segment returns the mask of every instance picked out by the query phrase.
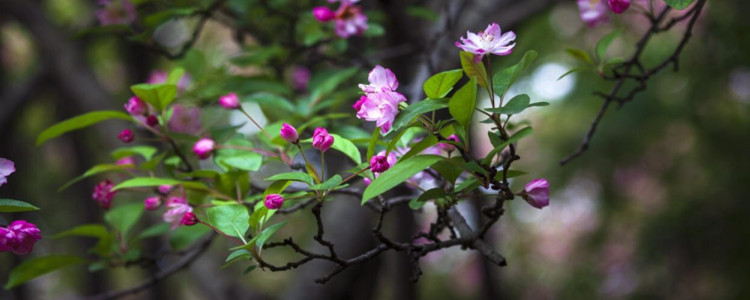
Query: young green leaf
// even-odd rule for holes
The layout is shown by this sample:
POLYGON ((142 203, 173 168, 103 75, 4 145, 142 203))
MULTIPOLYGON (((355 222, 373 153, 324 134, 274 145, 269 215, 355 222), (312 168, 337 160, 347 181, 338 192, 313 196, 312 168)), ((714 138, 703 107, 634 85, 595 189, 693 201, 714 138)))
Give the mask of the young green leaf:
POLYGON ((571 57, 572 57, 589 65, 594 65, 594 62, 586 51, 579 49, 573 48, 569 48, 565 50, 571 57))
POLYGON ((474 54, 464 51, 460 51, 460 58, 462 67, 467 76, 476 80, 476 83, 483 87, 487 87, 488 79, 487 72, 485 66, 480 62, 475 64, 474 58, 474 54))
POLYGON ((472 117, 476 105, 477 85, 477 81, 474 79, 468 82, 451 97, 449 104, 449 112, 457 122, 465 127, 467 127, 472 117))
POLYGON ((524 94, 521 94, 516 96, 509 101, 503 107, 499 108, 494 108, 484 109, 490 112, 494 112, 494 113, 511 115, 520 113, 528 107, 530 103, 530 99, 528 95, 524 94))
POLYGON ((39 134, 36 141, 36 145, 38 146, 48 140, 59 136, 68 132, 84 128, 109 119, 118 119, 130 121, 134 119, 129 115, 119 111, 95 111, 71 118, 56 124, 46 129, 39 134))
POLYGON ((341 176, 337 174, 335 175, 324 182, 320 184, 314 185, 309 187, 310 190, 329 190, 334 188, 341 184, 342 180, 343 180, 341 176))
POLYGON ((4 199, 0 198, 0 212, 5 213, 22 212, 39 210, 39 208, 26 202, 10 199, 4 199))
POLYGON ((423 87, 424 91, 428 98, 436 99, 445 97, 452 89, 455 84, 461 79, 463 75, 463 71, 460 69, 454 69, 456 70, 445 71, 434 75, 424 82, 423 87))
POLYGON ((127 238, 130 230, 137 222, 140 218, 143 212, 143 204, 139 203, 132 203, 129 204, 118 206, 110 210, 104 215, 104 219, 113 227, 118 230, 123 238, 127 238))
POLYGON ((557 80, 560 80, 569 75, 577 72, 588 71, 593 71, 592 67, 588 66, 584 66, 586 67, 577 67, 569 70, 557 78, 557 80))
POLYGON ((136 177, 122 182, 114 187, 113 191, 126 188, 141 187, 150 187, 164 185, 176 185, 184 182, 174 179, 166 178, 140 177, 136 177))
POLYGON ((433 155, 418 155, 398 162, 388 170, 378 176, 365 190, 363 194, 362 203, 363 204, 368 200, 385 192, 407 180, 417 173, 422 171, 440 160, 445 159, 441 156, 433 155))
POLYGON ((263 180, 267 181, 288 180, 301 182, 306 183, 309 185, 313 185, 313 180, 311 176, 306 173, 298 172, 287 172, 285 173, 280 173, 263 180))
POLYGON ((153 156, 158 152, 157 148, 150 146, 138 145, 140 146, 125 147, 119 148, 111 152, 112 157, 116 160, 122 159, 122 158, 135 155, 139 155, 143 157, 146 161, 151 160, 153 156))
POLYGON ((138 84, 131 86, 131 91, 140 99, 147 103, 151 104, 153 107, 159 111, 165 110, 174 99, 177 93, 177 86, 174 84, 163 83, 157 84, 144 84, 138 84))
POLYGON ((538 55, 536 51, 528 50, 517 64, 501 70, 493 75, 492 81, 494 92, 495 94, 503 96, 512 85, 531 64, 535 60, 538 55))
POLYGON ((255 243, 258 247, 262 249, 263 246, 268 239, 277 231, 286 224, 286 221, 282 221, 282 222, 272 225, 263 230, 264 231, 260 234, 259 234, 255 243))
POLYGON ((37 257, 26 260, 21 263, 12 270, 9 275, 8 280, 4 287, 7 290, 15 287, 38 277, 62 268, 72 265, 83 263, 83 259, 77 256, 67 255, 51 255, 49 256, 37 257))
POLYGON ((616 30, 606 35, 600 40, 597 42, 596 49, 596 54, 599 61, 603 61, 608 48, 614 40, 621 32, 621 30, 616 30))

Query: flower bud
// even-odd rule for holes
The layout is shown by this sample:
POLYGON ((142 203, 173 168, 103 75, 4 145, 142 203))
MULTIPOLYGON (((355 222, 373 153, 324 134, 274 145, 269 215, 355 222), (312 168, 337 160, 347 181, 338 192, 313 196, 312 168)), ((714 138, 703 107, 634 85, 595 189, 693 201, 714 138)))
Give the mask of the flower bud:
POLYGON ((23 220, 18 220, 11 222, 7 228, 0 227, 0 252, 11 251, 18 255, 25 255, 31 252, 36 242, 41 239, 40 230, 33 224, 23 220))
POLYGON ((265 198, 264 205, 269 209, 277 209, 281 208, 284 202, 284 197, 278 194, 268 194, 265 198))
MULTIPOLYGON (((438 146, 439 147, 444 150, 448 152, 456 151, 454 150, 456 149, 455 145, 448 143, 439 143, 438 146)), ((454 134, 446 138, 447 140, 452 141, 458 143, 459 141, 459 137, 454 134)))
POLYGON ((92 195, 92 199, 98 202, 99 206, 106 210, 110 208, 112 199, 116 194, 118 192, 112 190, 114 186, 112 182, 108 179, 99 183, 95 187, 92 195))
POLYGON ((148 108, 146 103, 138 98, 137 96, 132 96, 124 106, 125 110, 132 115, 137 116, 144 115, 147 111, 148 108))
POLYGON ((387 157, 383 155, 376 155, 371 158, 370 163, 371 171, 375 173, 380 173, 384 172, 390 168, 390 165, 388 161, 387 162, 387 157))
POLYGON ((365 186, 369 186, 372 182, 373 181, 369 178, 365 177, 363 180, 365 186))
POLYGON ((290 143, 298 143, 299 138, 298 135, 297 131, 294 127, 287 123, 283 123, 280 133, 281 137, 286 141, 290 143))
POLYGON ((313 147, 318 150, 322 152, 326 152, 332 145, 335 139, 327 132, 327 130, 319 126, 314 132, 313 137, 313 147))
POLYGON ((215 146, 215 142, 212 139, 208 138, 201 138, 193 147, 193 152, 201 159, 205 159, 209 157, 213 151, 215 146))
POLYGON ((152 196, 154 197, 149 197, 144 200, 144 209, 150 211, 158 209, 161 205, 161 198, 157 196, 152 196))
POLYGON ((630 0, 608 0, 608 5, 611 11, 612 11, 616 14, 620 14, 624 12, 629 8, 630 4, 630 0))
POLYGON ((159 121, 157 117, 154 115, 148 115, 146 118, 146 124, 150 127, 155 127, 159 125, 159 121))
POLYGON ((134 135, 132 131, 128 129, 124 129, 118 134, 117 138, 120 140, 124 143, 129 143, 133 141, 134 139, 134 135))
POLYGON ((530 182, 526 184, 525 188, 520 194, 530 205, 536 208, 541 209, 544 207, 549 205, 549 184, 546 179, 535 179, 530 182))
POLYGON ((333 20, 335 17, 335 12, 328 8, 323 6, 319 6, 314 8, 313 7, 312 13, 316 20, 320 22, 327 22, 333 20))
POLYGON ((240 104, 238 96, 234 93, 233 92, 226 95, 220 97, 218 103, 223 107, 227 109, 236 109, 240 107, 240 104))
POLYGON ((183 216, 180 222, 181 225, 190 226, 197 224, 199 221, 199 220, 196 215, 192 212, 186 212, 183 216))
POLYGON ((170 185, 160 185, 158 188, 159 193, 166 195, 167 194, 172 190, 172 186, 170 185))

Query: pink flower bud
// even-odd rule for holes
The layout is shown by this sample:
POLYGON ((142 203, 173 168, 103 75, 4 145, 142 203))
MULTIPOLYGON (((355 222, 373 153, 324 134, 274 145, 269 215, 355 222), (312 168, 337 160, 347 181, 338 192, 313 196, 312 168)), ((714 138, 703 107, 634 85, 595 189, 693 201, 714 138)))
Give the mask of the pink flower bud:
POLYGON ((99 183, 95 186, 92 196, 92 199, 98 202, 99 206, 106 210, 110 208, 112 199, 116 195, 117 191, 111 191, 114 186, 110 180, 106 178, 106 180, 99 183))
POLYGON ((118 165, 130 165, 135 166, 136 164, 136 162, 134 158, 132 157, 124 157, 124 158, 117 160, 115 164, 118 165))
POLYGON ((186 212, 182 217, 180 223, 181 225, 190 226, 197 224, 199 221, 199 220, 196 215, 192 212, 186 212))
POLYGON ((4 185, 7 181, 7 177, 16 171, 13 161, 4 158, 0 158, 0 186, 4 185))
POLYGON ((320 22, 327 22, 333 20, 335 17, 335 13, 330 9, 326 7, 322 6, 318 6, 318 7, 313 8, 312 13, 316 20, 320 22))
POLYGON ((227 109, 236 109, 240 107, 240 104, 238 96, 234 93, 233 92, 226 95, 220 97, 218 103, 223 107, 227 109))
POLYGON ((134 140, 134 136, 131 130, 127 129, 123 129, 118 135, 117 138, 123 142, 125 143, 129 143, 133 141, 134 140))
MULTIPOLYGON (((439 147, 444 150, 448 152, 456 151, 454 150, 456 149, 455 145, 448 143, 439 143, 438 146, 439 147)), ((459 138, 455 134, 446 138, 447 140, 452 141, 457 143, 459 142, 459 138)))
POLYGON ((172 190, 172 186, 170 185, 161 185, 158 187, 158 191, 162 194, 167 194, 172 190))
POLYGON ((146 118, 146 124, 150 127, 155 127, 159 125, 159 121, 157 117, 154 115, 148 115, 146 118))
POLYGON ((299 138, 297 131, 294 127, 287 123, 283 123, 282 127, 280 131, 280 136, 286 141, 290 143, 297 143, 299 138))
POLYGON ((390 165, 388 161, 387 162, 387 157, 383 155, 377 155, 372 157, 370 161, 371 171, 375 173, 380 173, 384 172, 390 168, 390 165))
POLYGON ((546 179, 535 179, 528 183, 525 188, 520 194, 529 204, 536 208, 541 209, 544 207, 549 205, 549 184, 546 179))
POLYGON ((137 96, 132 96, 124 106, 125 110, 132 115, 137 116, 143 115, 147 112, 148 108, 146 103, 138 98, 137 96))
POLYGON ((624 12, 629 8, 630 4, 630 0, 608 0, 608 5, 611 11, 612 11, 617 14, 620 14, 624 12))
POLYGON ((276 194, 268 194, 265 198, 264 205, 269 209, 277 209, 281 208, 284 202, 284 199, 282 195, 276 194))
POLYGON ((365 186, 369 186, 372 182, 373 181, 369 178, 365 177, 363 180, 365 186))
POLYGON ((291 77, 294 88, 298 90, 306 90, 308 86, 311 76, 309 69, 303 66, 297 66, 292 70, 291 77))
POLYGON ((149 197, 144 200, 144 209, 150 211, 158 209, 161 205, 161 198, 157 196, 152 196, 154 197, 149 197))
POLYGON ((33 224, 23 220, 16 220, 9 224, 7 228, 0 227, 0 252, 11 251, 18 255, 25 255, 31 252, 36 242, 41 239, 40 230, 33 224))
POLYGON ((193 210, 191 206, 187 204, 184 198, 174 197, 170 197, 167 201, 167 205, 168 209, 162 216, 163 220, 171 224, 171 229, 173 230, 177 228, 181 225, 187 225, 182 223, 184 217, 186 213, 190 213, 193 210))
POLYGON ((319 127, 315 129, 313 136, 313 147, 318 150, 322 152, 326 152, 331 146, 334 142, 334 138, 330 135, 325 128, 319 127))
POLYGON ((213 151, 215 146, 215 142, 209 138, 201 138, 193 147, 193 152, 201 159, 205 159, 209 157, 213 151))

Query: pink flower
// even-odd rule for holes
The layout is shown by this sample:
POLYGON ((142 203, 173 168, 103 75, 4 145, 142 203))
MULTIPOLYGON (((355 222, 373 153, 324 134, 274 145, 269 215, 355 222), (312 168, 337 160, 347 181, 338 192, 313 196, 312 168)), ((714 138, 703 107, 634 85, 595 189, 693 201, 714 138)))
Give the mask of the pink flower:
POLYGON ((336 11, 334 20, 335 24, 335 33, 342 38, 347 38, 356 35, 361 35, 368 29, 367 18, 362 12, 360 7, 342 1, 342 3, 338 10, 336 11))
POLYGON ((208 138, 202 138, 194 144, 193 148, 193 152, 201 159, 205 159, 209 157, 213 151, 215 147, 215 143, 212 139, 208 138))
POLYGON ((129 143, 133 141, 134 140, 134 136, 132 131, 128 129, 124 129, 118 134, 117 138, 121 140, 121 141, 125 143, 129 143))
POLYGON ((541 209, 544 207, 549 205, 549 184, 546 179, 535 179, 528 183, 525 188, 520 194, 530 205, 536 208, 541 209))
POLYGON ((502 34, 500 26, 496 23, 492 23, 483 31, 477 33, 473 33, 467 30, 467 38, 460 37, 462 38, 454 44, 458 47, 465 51, 473 53, 475 62, 479 62, 485 54, 489 53, 497 55, 510 55, 515 45, 514 41, 516 38, 515 32, 511 31, 502 34))
POLYGON ((189 205, 187 204, 185 198, 174 197, 170 197, 167 203, 168 210, 164 213, 162 217, 164 221, 171 224, 171 229, 174 230, 178 228, 182 224, 182 220, 186 213, 191 213, 194 209, 189 205))
POLYGON ((146 124, 150 127, 156 127, 159 125, 159 121, 157 117, 154 115, 148 115, 146 118, 146 124))
POLYGON ((363 180, 365 186, 369 186, 372 182, 373 181, 369 178, 365 177, 363 180))
MULTIPOLYGON (((438 143, 438 147, 448 152, 451 152, 455 150, 456 149, 455 145, 448 143, 438 143)), ((459 141, 459 139, 457 135, 454 134, 446 138, 447 140, 452 141, 458 143, 459 141)))
POLYGON ((283 123, 282 127, 280 131, 280 136, 286 141, 290 143, 298 143, 298 139, 299 139, 297 130, 294 127, 287 123, 283 123))
POLYGON ((36 242, 41 239, 40 230, 33 224, 23 220, 18 220, 11 222, 7 228, 0 227, 0 252, 11 251, 18 255, 25 255, 31 252, 36 242))
POLYGON ((112 198, 116 195, 117 191, 111 191, 114 186, 112 182, 108 179, 99 183, 95 187, 92 195, 92 199, 98 202, 99 206, 106 210, 110 208, 111 204, 112 198))
POLYGON ((132 157, 125 157, 116 161, 116 165, 131 165, 135 166, 136 164, 136 162, 134 158, 132 157))
POLYGON ((387 158, 386 156, 378 155, 372 157, 370 161, 371 171, 375 173, 380 173, 384 172, 390 168, 390 164, 388 163, 387 158))
POLYGON ((97 18, 102 25, 125 24, 130 24, 136 20, 136 11, 134 6, 129 0, 100 0, 98 4, 103 7, 95 13, 97 18))
MULTIPOLYGON (((156 70, 151 72, 147 81, 148 84, 155 84, 166 83, 168 77, 167 73, 162 70, 156 70)), ((192 80, 191 76, 187 73, 184 73, 180 79, 177 84, 178 91, 182 91, 186 89, 191 84, 192 80)))
POLYGON ((153 197, 149 197, 144 200, 144 206, 145 210, 149 210, 149 211, 158 209, 161 204, 161 198, 157 196, 151 196, 153 197))
POLYGON ((629 8, 630 4, 630 0, 608 0, 608 5, 609 7, 614 13, 619 14, 623 13, 625 11, 629 8))
POLYGON ((321 152, 325 152, 331 147, 334 142, 334 137, 330 135, 325 128, 319 127, 315 129, 313 136, 313 141, 312 143, 314 148, 320 150, 321 152))
POLYGON ((294 88, 298 90, 306 90, 308 86, 311 76, 310 70, 303 66, 298 66, 293 68, 291 73, 292 81, 294 88))
POLYGON ((7 181, 7 177, 11 174, 15 172, 16 170, 14 166, 14 162, 4 158, 0 158, 0 186, 4 185, 7 181))
POLYGON ((158 191, 162 194, 167 194, 171 191, 173 187, 170 185, 161 185, 158 187, 158 191))
POLYGON ((334 19, 336 15, 332 10, 327 7, 323 6, 320 6, 313 8, 312 13, 316 20, 320 22, 326 22, 330 21, 334 19))
POLYGON ((353 107, 359 107, 357 114, 358 119, 364 119, 367 121, 375 121, 377 126, 381 128, 381 133, 387 133, 391 128, 393 122, 399 111, 398 107, 401 102, 405 102, 406 98, 401 94, 397 92, 383 92, 381 93, 375 93, 364 96, 353 107))
POLYGON ((240 107, 240 104, 239 99, 236 94, 232 92, 226 95, 220 97, 218 103, 223 107, 227 109, 236 109, 240 107))
POLYGON ((593 27, 601 23, 607 22, 608 20, 607 9, 608 11, 607 5, 603 1, 605 0, 578 0, 577 3, 579 8, 581 19, 585 22, 591 27, 593 27))
POLYGON ((174 105, 172 115, 168 123, 170 129, 175 132, 196 135, 200 133, 202 128, 201 117, 201 110, 197 107, 185 107, 181 105, 174 105))
POLYGON ((267 194, 265 198, 264 205, 269 209, 277 209, 281 208, 284 202, 284 199, 282 195, 276 194, 267 194))
POLYGON ((148 110, 148 106, 144 101, 140 100, 137 96, 132 96, 134 97, 129 98, 128 102, 124 105, 125 110, 132 115, 137 116, 144 115, 148 110))
POLYGON ((395 92, 398 87, 399 83, 394 73, 389 69, 383 67, 377 64, 370 72, 368 76, 369 85, 359 84, 359 88, 366 94, 374 93, 387 92, 395 92))
POLYGON ((188 212, 184 214, 180 222, 181 225, 190 226, 197 224, 199 221, 199 220, 196 215, 192 212, 188 212))

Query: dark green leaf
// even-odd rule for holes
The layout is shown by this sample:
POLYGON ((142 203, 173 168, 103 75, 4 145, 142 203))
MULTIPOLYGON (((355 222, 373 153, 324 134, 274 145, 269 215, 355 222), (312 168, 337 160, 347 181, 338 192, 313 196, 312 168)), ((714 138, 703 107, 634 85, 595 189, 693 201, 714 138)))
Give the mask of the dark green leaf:
POLYGON ((388 170, 383 173, 370 184, 365 190, 363 194, 362 203, 363 204, 368 200, 385 192, 407 180, 417 173, 422 171, 440 160, 445 159, 441 156, 431 155, 418 155, 398 162, 388 170))
POLYGON ((38 146, 48 140, 59 136, 68 132, 87 127, 108 119, 118 119, 130 121, 133 120, 131 116, 125 113, 117 111, 95 111, 71 118, 56 124, 46 129, 39 134, 36 141, 36 145, 38 146))
POLYGON ((10 272, 8 280, 5 286, 5 289, 10 289, 38 277, 67 266, 78 264, 84 262, 84 260, 78 256, 66 255, 49 255, 51 256, 38 257, 23 261, 10 272))
POLYGON ((278 223, 270 226, 264 229, 262 233, 258 235, 257 239, 255 242, 258 247, 258 248, 262 249, 263 246, 266 241, 277 231, 286 224, 286 220, 282 222, 278 223))
POLYGON ((442 99, 428 99, 421 101, 415 103, 408 106, 397 115, 392 126, 393 130, 397 130, 408 124, 418 116, 418 115, 448 107, 449 99, 440 98, 442 99))
POLYGON ((529 96, 525 94, 521 94, 514 97, 507 103, 503 107, 499 108, 490 108, 485 110, 496 113, 501 114, 505 114, 510 115, 519 113, 526 109, 529 106, 530 100, 529 96))
POLYGON ((439 73, 434 75, 427 80, 423 83, 423 88, 428 98, 436 99, 445 97, 452 89, 455 84, 461 79, 463 75, 463 71, 461 69, 457 69, 439 73))
POLYGON ((0 212, 6 213, 17 212, 22 212, 39 210, 39 208, 26 202, 10 199, 4 199, 0 198, 0 212))
POLYGON ((80 225, 65 231, 56 234, 51 238, 56 239, 72 236, 98 237, 101 238, 106 236, 109 234, 108 229, 104 226, 100 224, 83 224, 85 225, 80 225))

